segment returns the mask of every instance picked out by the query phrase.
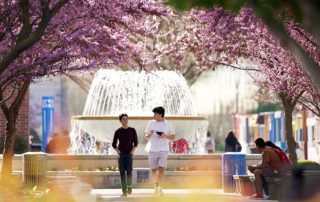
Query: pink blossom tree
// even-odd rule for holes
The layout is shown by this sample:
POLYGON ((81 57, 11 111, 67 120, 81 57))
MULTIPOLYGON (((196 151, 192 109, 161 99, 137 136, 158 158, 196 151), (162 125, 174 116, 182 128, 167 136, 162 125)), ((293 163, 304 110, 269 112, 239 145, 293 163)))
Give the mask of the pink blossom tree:
MULTIPOLYGON (((292 114, 297 102, 301 99, 303 94, 307 98, 309 92, 319 93, 319 89, 312 79, 305 72, 302 64, 270 31, 264 23, 254 15, 251 9, 243 8, 236 14, 218 7, 206 12, 192 11, 193 15, 188 15, 189 18, 196 14, 193 18, 196 19, 200 17, 203 21, 198 29, 193 27, 193 30, 197 31, 197 38, 184 40, 186 49, 194 52, 196 63, 199 64, 199 69, 213 68, 217 65, 222 64, 236 68, 256 71, 248 71, 257 85, 264 89, 271 91, 281 100, 286 117, 285 122, 286 135, 289 154, 290 159, 296 164, 297 160, 294 148, 294 143, 292 127, 292 114), (244 59, 250 61, 250 66, 246 63, 240 61, 244 59)), ((292 36, 305 50, 315 62, 319 64, 319 50, 313 40, 309 35, 303 35, 294 34, 293 30, 297 28, 297 24, 289 20, 284 22, 287 30, 292 36)), ((311 100, 304 100, 304 104, 309 104, 311 100)))
MULTIPOLYGON (((316 65, 320 66, 320 49, 319 51, 320 44, 312 35, 304 30, 302 26, 297 23, 295 23, 292 21, 286 21, 286 27, 288 31, 288 33, 292 38, 296 39, 297 43, 309 56, 313 60, 316 65)), ((305 93, 299 98, 298 103, 302 104, 316 115, 320 117, 320 90, 319 85, 313 85, 312 81, 310 80, 305 80, 305 82, 310 82, 304 87, 305 93)))
POLYGON ((314 62, 314 61, 300 44, 289 34, 284 22, 288 13, 290 13, 293 19, 302 24, 306 30, 310 32, 319 43, 320 39, 320 28, 318 25, 320 18, 320 1, 314 0, 305 1, 279 0, 272 1, 268 0, 222 0, 224 1, 218 0, 168 0, 169 4, 180 10, 185 10, 194 7, 205 7, 209 9, 214 5, 223 7, 234 11, 238 11, 244 6, 252 8, 255 14, 259 17, 282 44, 296 56, 303 65, 315 82, 320 86, 320 69, 318 64, 314 62))
POLYGON ((35 78, 52 75, 67 75, 73 71, 85 71, 91 68, 115 64, 129 64, 138 69, 145 68, 141 56, 144 42, 131 40, 138 36, 149 37, 153 36, 153 28, 144 26, 145 17, 155 15, 160 16, 167 15, 167 9, 159 1, 147 0, 143 1, 135 0, 126 0, 122 1, 106 0, 28 0, 5 0, 0 2, 0 81, 1 85, 0 92, 0 104, 7 121, 4 147, 1 184, 8 184, 12 169, 13 145, 16 133, 16 122, 20 107, 30 84, 35 78))

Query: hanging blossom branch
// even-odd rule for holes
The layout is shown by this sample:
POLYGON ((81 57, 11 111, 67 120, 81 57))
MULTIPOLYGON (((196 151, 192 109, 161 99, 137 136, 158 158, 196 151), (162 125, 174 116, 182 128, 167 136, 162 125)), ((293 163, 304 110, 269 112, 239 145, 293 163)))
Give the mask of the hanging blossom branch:
MULTIPOLYGON (((215 7, 210 10, 192 10, 190 14, 186 17, 197 23, 196 28, 191 26, 188 28, 195 33, 193 38, 186 37, 181 41, 186 49, 194 53, 196 62, 198 69, 214 69, 219 63, 230 65, 239 61, 239 58, 245 58, 257 66, 258 71, 250 72, 250 76, 254 79, 256 85, 262 88, 270 90, 276 95, 281 93, 284 96, 290 97, 294 100, 299 99, 311 92, 308 88, 313 88, 313 96, 320 92, 314 82, 305 72, 303 66, 297 58, 288 50, 281 43, 261 20, 254 15, 251 9, 247 8, 243 8, 237 13, 233 13, 220 7, 215 7)), ((285 26, 287 30, 292 36, 310 55, 316 63, 319 63, 319 50, 315 41, 311 36, 295 23, 291 21, 285 21, 285 26)), ((246 65, 241 62, 239 66, 246 65)), ((309 99, 309 102, 313 101, 309 99)))
POLYGON ((88 70, 93 67, 107 66, 112 67, 113 64, 130 64, 135 68, 139 69, 143 66, 141 58, 142 49, 143 48, 129 40, 134 36, 153 37, 154 30, 144 26, 143 23, 149 16, 158 16, 160 17, 168 15, 168 8, 159 1, 148 0, 142 2, 138 0, 115 1, 109 0, 90 1, 82 0, 74 0, 64 1, 60 0, 46 1, 42 0, 40 1, 22 1, 20 5, 18 1, 5 1, 0 3, 1 18, 2 17, 8 20, 6 22, 0 21, 0 30, 5 30, 3 38, 0 42, 0 82, 2 86, 9 82, 31 80, 46 75, 51 75, 64 74, 71 71, 88 70), (22 50, 20 44, 37 34, 37 38, 39 34, 42 34, 39 40, 37 39, 33 46, 26 46, 24 51, 15 54, 15 59, 6 65, 8 56, 12 54, 17 49, 22 50), (43 25, 41 32, 38 29, 43 25), (44 24, 45 19, 48 24, 44 24))

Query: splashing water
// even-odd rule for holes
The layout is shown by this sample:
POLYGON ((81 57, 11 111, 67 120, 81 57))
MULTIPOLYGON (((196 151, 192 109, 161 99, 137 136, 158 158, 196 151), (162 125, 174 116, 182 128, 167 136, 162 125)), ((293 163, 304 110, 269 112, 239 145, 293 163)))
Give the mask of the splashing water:
POLYGON ((155 71, 151 73, 132 71, 99 70, 96 75, 92 83, 91 87, 83 113, 83 116, 117 116, 121 113, 125 112, 132 115, 141 116, 148 116, 152 115, 152 109, 156 106, 162 106, 166 109, 165 116, 195 116, 197 114, 192 101, 190 92, 186 82, 183 76, 173 71, 155 71))
MULTIPOLYGON (((118 120, 119 113, 127 113, 129 116, 129 125, 136 129, 140 145, 137 150, 137 153, 143 153, 143 145, 147 142, 144 138, 144 130, 149 120, 151 120, 153 115, 152 110, 154 107, 161 106, 165 107, 165 117, 172 122, 176 132, 176 139, 184 138, 191 143, 195 141, 203 143, 208 125, 208 120, 204 117, 198 117, 196 112, 188 86, 183 76, 173 71, 153 71, 149 73, 145 72, 129 71, 121 71, 101 69, 96 74, 92 82, 85 106, 82 116, 72 117, 72 129, 71 136, 72 144, 71 153, 84 153, 91 154, 96 153, 96 141, 104 142, 102 148, 110 147, 115 130, 121 126, 118 120)), ((193 147, 193 152, 204 153, 203 149, 200 147, 193 147)), ((105 149, 105 151, 100 153, 110 153, 109 149, 105 149)))

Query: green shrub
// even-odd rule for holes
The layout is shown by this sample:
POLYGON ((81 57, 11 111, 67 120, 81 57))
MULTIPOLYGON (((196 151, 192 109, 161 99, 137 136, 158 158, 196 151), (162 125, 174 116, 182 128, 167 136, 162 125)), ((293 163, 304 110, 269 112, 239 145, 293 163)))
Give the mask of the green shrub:
POLYGON ((14 146, 14 153, 19 154, 20 154, 24 153, 28 151, 28 143, 25 137, 20 136, 16 136, 14 146))
POLYGON ((317 162, 309 160, 301 160, 297 162, 299 163, 298 164, 311 163, 317 163, 317 162))
POLYGON ((215 148, 217 152, 219 151, 224 152, 224 145, 219 143, 216 143, 216 147, 215 148))
POLYGON ((298 167, 304 170, 320 170, 320 164, 316 163, 318 162, 307 160, 300 160, 302 161, 298 161, 298 167))

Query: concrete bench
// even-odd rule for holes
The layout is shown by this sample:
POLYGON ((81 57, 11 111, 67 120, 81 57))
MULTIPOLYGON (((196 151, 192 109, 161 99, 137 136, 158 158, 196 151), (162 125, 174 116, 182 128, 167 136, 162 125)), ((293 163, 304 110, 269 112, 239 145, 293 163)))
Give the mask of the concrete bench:
MULTIPOLYGON (((256 193, 255 186, 255 177, 252 175, 233 175, 234 180, 235 178, 237 190, 236 193, 239 193, 243 195, 244 196, 250 196, 255 193, 256 193)), ((269 199, 271 200, 275 200, 280 198, 280 185, 283 180, 279 177, 268 177, 267 176, 266 181, 268 185, 269 193, 269 199)))
POLYGON ((250 196, 255 193, 255 188, 252 178, 254 179, 254 176, 250 175, 233 175, 234 180, 235 178, 237 190, 236 192, 242 194, 244 196, 250 196))
POLYGON ((269 191, 269 200, 276 200, 280 199, 281 189, 281 185, 283 182, 283 178, 277 177, 266 177, 265 179, 267 183, 269 191))
MULTIPOLYGON (((269 200, 279 200, 281 197, 282 187, 283 183, 287 182, 287 180, 292 178, 291 172, 287 172, 281 177, 266 177, 265 179, 267 183, 269 191, 269 200)), ((316 179, 320 179, 316 177, 320 176, 320 172, 318 171, 304 171, 303 175, 306 182, 307 181, 313 181, 311 180, 316 179)), ((253 180, 254 182, 254 178, 253 176, 253 180)))

